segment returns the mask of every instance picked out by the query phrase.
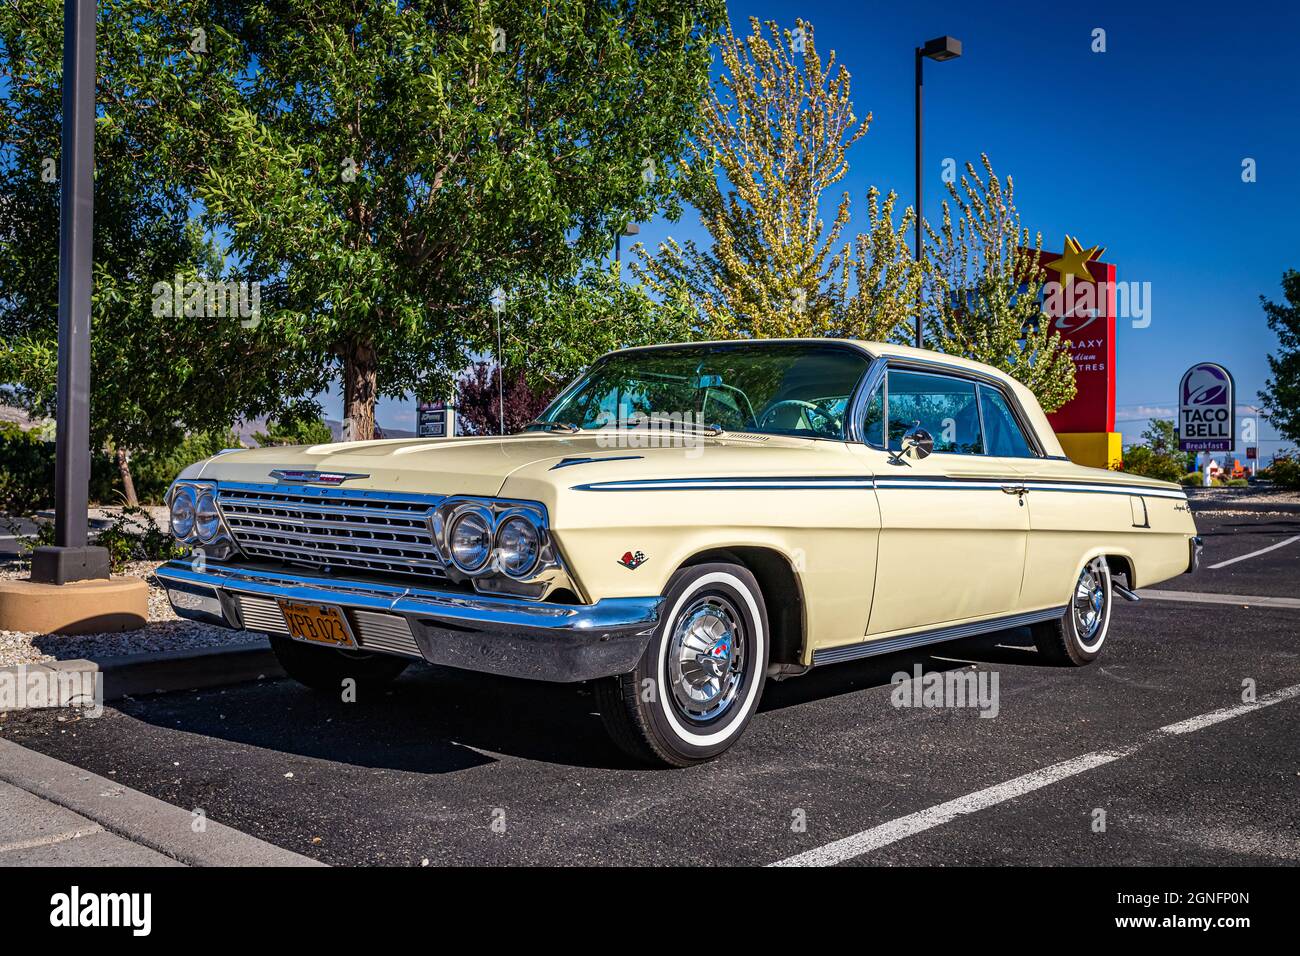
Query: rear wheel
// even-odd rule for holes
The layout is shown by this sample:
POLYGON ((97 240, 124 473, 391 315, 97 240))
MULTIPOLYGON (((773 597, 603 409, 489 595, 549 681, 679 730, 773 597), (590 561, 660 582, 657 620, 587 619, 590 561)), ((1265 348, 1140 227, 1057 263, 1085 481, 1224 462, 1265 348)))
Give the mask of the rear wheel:
POLYGON ((767 615, 760 588, 749 570, 734 564, 715 563, 683 568, 670 581, 663 606, 664 614, 637 668, 631 673, 598 681, 597 694, 603 719, 614 741, 632 756, 652 764, 682 767, 712 759, 728 749, 740 736, 759 705, 769 656, 767 615))
POLYGON ((1067 666, 1081 666, 1091 663, 1099 656, 1108 632, 1113 601, 1109 567, 1104 557, 1097 557, 1085 565, 1073 589, 1069 606, 1061 618, 1036 624, 1032 629, 1036 645, 1040 654, 1052 663, 1067 666))
POLYGON ((272 650, 287 675, 302 684, 325 693, 341 694, 344 689, 344 680, 354 680, 358 701, 364 700, 370 691, 377 691, 397 678, 408 667, 408 661, 394 656, 313 646, 285 636, 269 635, 272 650))

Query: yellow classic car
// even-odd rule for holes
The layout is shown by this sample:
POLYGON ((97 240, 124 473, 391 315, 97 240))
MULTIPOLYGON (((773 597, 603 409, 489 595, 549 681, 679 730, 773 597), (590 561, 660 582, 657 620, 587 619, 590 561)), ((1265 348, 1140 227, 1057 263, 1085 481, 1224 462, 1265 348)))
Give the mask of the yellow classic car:
POLYGON ((607 726, 618 745, 647 762, 680 767, 712 758, 733 745, 755 713, 767 678, 786 679, 825 665, 1013 627, 1029 626, 1043 660, 1081 666, 1097 658, 1107 637, 1114 598, 1196 568, 1201 545, 1184 492, 1175 484, 1076 465, 1067 459, 1033 395, 1013 378, 973 361, 897 345, 821 339, 715 342, 628 349, 602 357, 521 433, 508 436, 388 440, 237 450, 188 467, 168 491, 172 534, 193 552, 157 571, 178 615, 266 633, 287 674, 309 686, 337 694, 349 679, 362 697, 416 661, 548 681, 592 681, 607 726))

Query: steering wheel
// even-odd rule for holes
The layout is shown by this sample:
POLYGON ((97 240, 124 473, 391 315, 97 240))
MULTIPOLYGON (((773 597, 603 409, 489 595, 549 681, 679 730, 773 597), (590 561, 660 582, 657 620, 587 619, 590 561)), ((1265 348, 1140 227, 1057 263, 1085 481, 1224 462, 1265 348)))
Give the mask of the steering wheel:
POLYGON ((769 406, 762 414, 759 421, 759 427, 766 427, 769 419, 775 411, 783 406, 792 405, 800 408, 817 416, 830 426, 829 430, 820 428, 813 424, 813 429, 823 433, 827 433, 842 430, 842 420, 815 403, 802 400, 788 399, 776 402, 769 406))

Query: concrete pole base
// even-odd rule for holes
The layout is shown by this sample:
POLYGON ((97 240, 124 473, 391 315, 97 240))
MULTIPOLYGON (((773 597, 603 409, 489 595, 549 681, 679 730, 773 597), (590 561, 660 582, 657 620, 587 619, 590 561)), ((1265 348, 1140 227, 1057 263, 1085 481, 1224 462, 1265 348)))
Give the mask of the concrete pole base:
POLYGON ((0 630, 26 632, 70 634, 100 633, 132 630, 144 627, 148 619, 148 587, 144 580, 130 577, 90 580, 59 585, 23 580, 0 580, 0 630))

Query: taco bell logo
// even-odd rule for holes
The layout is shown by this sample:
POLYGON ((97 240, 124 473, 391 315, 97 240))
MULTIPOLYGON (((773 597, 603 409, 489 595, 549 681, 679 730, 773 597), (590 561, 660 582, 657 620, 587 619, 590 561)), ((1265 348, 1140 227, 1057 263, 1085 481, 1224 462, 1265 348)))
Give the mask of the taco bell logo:
POLYGON ((1188 370, 1181 379, 1179 391, 1179 446, 1183 451, 1229 451, 1234 447, 1235 424, 1235 389, 1232 377, 1226 369, 1216 363, 1199 363, 1188 370))

